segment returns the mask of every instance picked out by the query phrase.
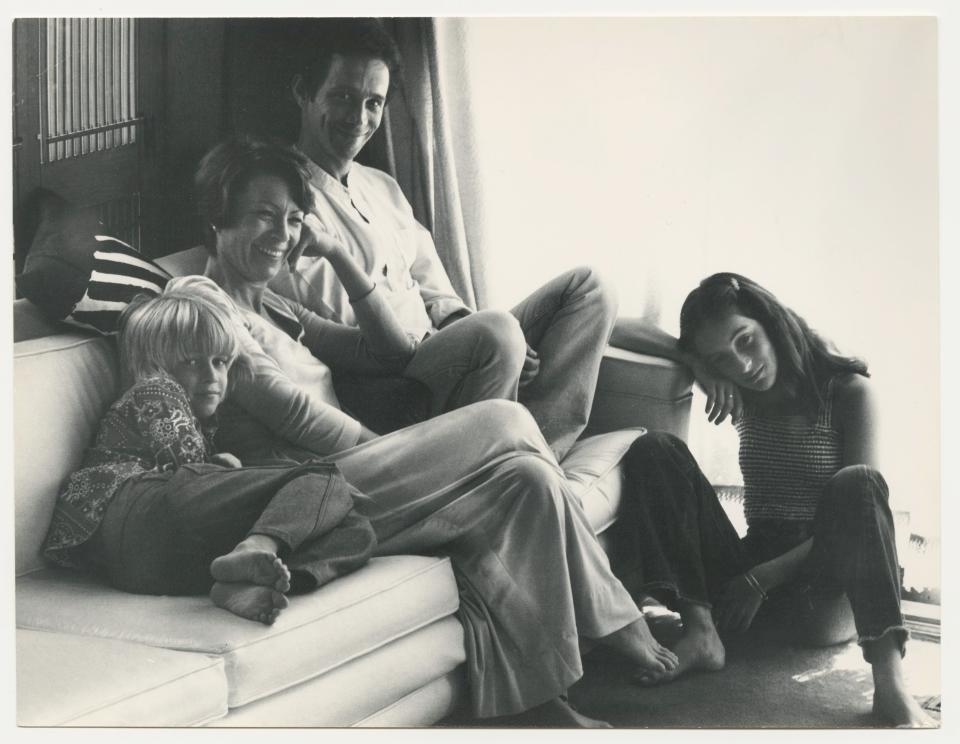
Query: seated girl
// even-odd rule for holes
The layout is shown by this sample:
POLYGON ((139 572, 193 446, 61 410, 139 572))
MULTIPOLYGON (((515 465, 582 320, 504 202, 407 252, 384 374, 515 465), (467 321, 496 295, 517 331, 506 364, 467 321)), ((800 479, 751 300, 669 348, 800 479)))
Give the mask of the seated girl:
MULTIPOLYGON (((627 473, 634 487, 620 525, 631 534, 634 564, 626 568, 635 587, 659 596, 680 612, 684 632, 673 648, 680 664, 667 672, 643 672, 641 682, 664 682, 690 669, 716 670, 724 666, 725 650, 719 632, 746 632, 761 613, 788 626, 803 641, 820 646, 842 642, 856 635, 874 675, 874 713, 895 725, 922 726, 931 723, 906 689, 901 660, 908 635, 900 609, 900 575, 887 487, 878 469, 875 447, 876 415, 865 363, 837 353, 796 314, 755 282, 737 274, 723 273, 710 276, 688 295, 681 312, 678 358, 687 353, 708 376, 732 383, 719 398, 711 386, 707 410, 718 423, 731 413, 740 438, 740 461, 745 487, 746 537, 740 539, 684 443, 668 435, 648 435, 636 441, 627 457, 627 473)), ((631 329, 623 323, 618 333, 622 342, 631 329)))
POLYGON ((370 522, 355 512, 350 489, 334 464, 278 462, 250 468, 228 453, 216 453, 211 444, 217 421, 215 412, 237 379, 249 374, 232 322, 217 306, 184 290, 180 280, 171 280, 161 297, 136 299, 120 317, 119 346, 123 375, 132 383, 104 415, 95 442, 60 494, 45 545, 45 555, 60 565, 89 567, 100 572, 117 588, 134 593, 188 595, 208 592, 216 605, 245 618, 271 624, 288 602, 286 593, 311 590, 365 564, 377 542, 370 522))

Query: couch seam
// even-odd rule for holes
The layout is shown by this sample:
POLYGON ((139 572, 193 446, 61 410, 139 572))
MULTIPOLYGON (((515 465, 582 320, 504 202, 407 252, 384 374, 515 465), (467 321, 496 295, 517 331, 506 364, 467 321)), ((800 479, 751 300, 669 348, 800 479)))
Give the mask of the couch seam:
POLYGON ((366 722, 374 717, 398 707, 401 703, 414 698, 423 692, 429 686, 454 674, 461 665, 458 666, 433 679, 387 705, 348 725, 351 727, 360 727, 366 722))
MULTIPOLYGON (((58 346, 54 348, 48 348, 33 350, 27 350, 21 349, 18 354, 17 345, 30 343, 38 339, 27 339, 14 343, 14 360, 40 356, 53 353, 60 353, 66 351, 85 345, 105 340, 107 336, 97 336, 88 338, 79 338, 67 345, 58 346)), ((51 338, 54 336, 43 336, 37 338, 51 338)))
MULTIPOLYGON (((225 684, 226 692, 225 697, 229 698, 229 682, 226 678, 225 669, 225 664, 217 664, 218 661, 223 661, 222 657, 214 657, 208 654, 194 652, 194 656, 205 656, 211 663, 206 666, 186 672, 157 684, 140 690, 133 694, 134 698, 155 691, 191 676, 207 671, 220 665, 223 672, 223 680, 225 684)), ((57 725, 62 726, 70 726, 71 722, 97 711, 102 710, 118 703, 131 699, 130 695, 126 697, 117 697, 98 705, 94 705, 83 712, 75 715, 69 720, 57 725)), ((157 648, 150 645, 148 648, 157 648)))
MULTIPOLYGON (((365 647, 348 657, 339 660, 333 664, 312 673, 308 676, 303 676, 282 687, 277 686, 255 697, 245 698, 231 706, 230 686, 228 676, 228 708, 239 708, 271 696, 277 693, 291 688, 325 675, 353 661, 370 654, 416 632, 445 619, 454 616, 457 610, 453 611, 445 614, 433 616, 417 625, 383 639, 375 645, 365 647)), ((466 662, 460 662, 456 665, 459 666, 466 662)), ((232 669, 236 666, 231 664, 232 669)))
POLYGON ((315 616, 310 620, 264 638, 260 638, 221 653, 232 653, 238 649, 251 647, 270 640, 290 633, 324 618, 330 617, 359 604, 376 595, 403 585, 418 578, 422 575, 431 571, 439 570, 441 565, 450 563, 449 557, 443 556, 427 556, 436 559, 439 563, 435 561, 411 574, 407 574, 375 592, 369 592, 349 603, 342 605, 323 614, 315 616))
MULTIPOLYGON (((441 565, 449 565, 450 559, 446 556, 428 556, 434 559, 430 564, 419 569, 414 573, 408 573, 386 586, 374 592, 368 592, 351 602, 340 606, 324 614, 315 616, 310 620, 264 638, 260 638, 232 648, 224 648, 218 651, 204 651, 193 648, 162 646, 138 640, 129 641, 141 645, 200 654, 215 654, 222 657, 235 652, 239 649, 252 647, 297 630, 321 619, 326 618, 353 607, 365 601, 371 597, 410 582, 431 571, 439 570, 441 565)), ((17 624, 17 626, 27 630, 37 630, 49 632, 58 632, 68 634, 72 632, 59 630, 49 627, 17 624)), ((76 635, 109 639, 113 637, 86 633, 73 632, 76 635)), ((50 567, 36 569, 22 576, 50 569, 50 567)))

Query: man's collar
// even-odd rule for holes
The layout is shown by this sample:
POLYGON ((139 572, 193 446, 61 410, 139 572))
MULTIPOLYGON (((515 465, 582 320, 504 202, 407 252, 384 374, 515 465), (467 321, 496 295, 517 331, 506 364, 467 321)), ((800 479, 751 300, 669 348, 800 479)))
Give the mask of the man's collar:
MULTIPOLYGON (((308 168, 312 181, 322 188, 328 188, 332 186, 338 187, 343 190, 349 191, 349 187, 344 183, 321 167, 295 144, 294 149, 304 156, 307 162, 308 168)), ((349 181, 349 170, 344 179, 349 181)))

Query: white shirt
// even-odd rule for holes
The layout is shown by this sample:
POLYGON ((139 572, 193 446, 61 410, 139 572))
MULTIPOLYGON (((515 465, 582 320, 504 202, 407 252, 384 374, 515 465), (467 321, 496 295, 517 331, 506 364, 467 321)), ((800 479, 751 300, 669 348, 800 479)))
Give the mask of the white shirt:
MULTIPOLYGON (((455 292, 438 257, 431 235, 414 217, 412 209, 395 180, 382 171, 353 162, 345 185, 310 161, 311 184, 316 202, 314 212, 324 227, 350 251, 371 278, 382 288, 402 327, 417 338, 435 329, 451 313, 468 308, 455 292)), ((346 293, 328 261, 311 257, 302 257, 293 272, 283 270, 270 284, 272 289, 296 301, 325 318, 354 326, 356 321, 346 293)))

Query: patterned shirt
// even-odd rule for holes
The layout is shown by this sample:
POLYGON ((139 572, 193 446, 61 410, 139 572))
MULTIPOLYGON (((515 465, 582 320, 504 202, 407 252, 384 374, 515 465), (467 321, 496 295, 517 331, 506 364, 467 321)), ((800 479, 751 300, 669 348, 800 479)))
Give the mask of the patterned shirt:
POLYGON ((744 505, 747 524, 752 525, 761 520, 800 522, 812 521, 820 498, 827 482, 842 466, 842 434, 833 426, 832 417, 835 377, 827 385, 824 401, 814 421, 804 416, 758 416, 747 410, 736 427, 740 438, 740 465, 744 480, 744 505))
POLYGON ((167 376, 156 376, 135 383, 108 410, 101 422, 94 444, 86 452, 80 469, 74 472, 59 495, 44 547, 44 555, 61 566, 78 566, 70 551, 88 540, 97 530, 114 495, 125 481, 146 472, 173 472, 185 463, 206 462, 213 451, 211 443, 215 427, 200 424, 194 415, 185 391, 179 383, 167 376))

